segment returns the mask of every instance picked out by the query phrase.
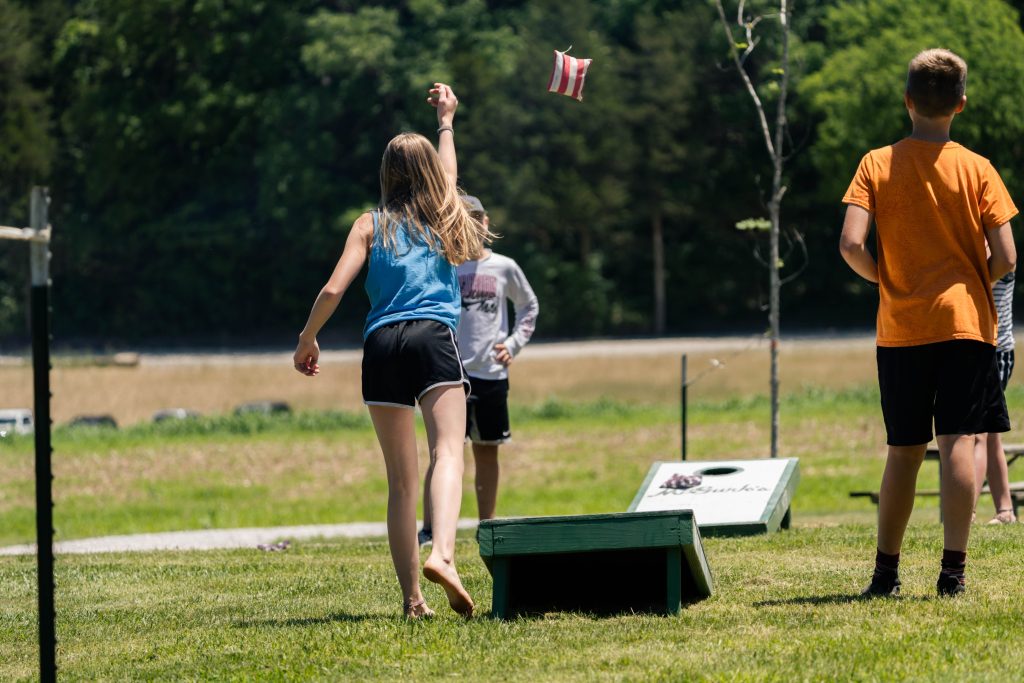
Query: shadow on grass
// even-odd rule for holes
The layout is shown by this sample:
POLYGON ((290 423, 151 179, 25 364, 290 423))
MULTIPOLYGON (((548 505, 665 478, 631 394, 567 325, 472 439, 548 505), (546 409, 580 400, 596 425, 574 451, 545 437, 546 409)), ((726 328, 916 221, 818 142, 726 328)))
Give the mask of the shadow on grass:
POLYGON ((855 603, 871 603, 877 601, 915 602, 928 601, 934 599, 926 596, 901 596, 893 598, 873 597, 863 597, 858 594, 831 594, 819 596, 808 596, 785 599, 760 601, 753 604, 754 607, 794 606, 805 605, 833 605, 855 603))
MULTIPOLYGON (((592 620, 609 620, 632 617, 662 617, 667 619, 676 618, 675 614, 666 613, 663 607, 659 605, 652 606, 648 605, 633 607, 610 607, 606 609, 597 608, 590 606, 586 608, 549 606, 544 608, 537 607, 512 609, 506 617, 501 617, 492 611, 483 612, 475 618, 498 621, 536 621, 547 620, 553 617, 580 618, 592 620)), ((689 600, 682 603, 680 613, 684 612, 690 607, 698 605, 701 601, 697 600, 689 600)))
POLYGON ((351 614, 339 612, 320 617, 312 617, 281 619, 249 620, 238 621, 232 625, 236 628, 281 627, 296 627, 321 625, 333 623, 359 623, 374 620, 388 619, 387 615, 371 614, 351 614))

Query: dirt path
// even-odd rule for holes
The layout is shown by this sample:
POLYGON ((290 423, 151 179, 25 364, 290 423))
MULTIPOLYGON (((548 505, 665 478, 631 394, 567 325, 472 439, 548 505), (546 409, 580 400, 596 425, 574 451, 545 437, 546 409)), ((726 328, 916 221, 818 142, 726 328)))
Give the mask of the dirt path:
MULTIPOLYGON (((55 553, 60 554, 74 554, 181 550, 186 551, 241 548, 255 548, 261 544, 270 544, 286 539, 291 541, 321 538, 349 538, 386 537, 387 531, 385 522, 365 522, 331 525, 317 525, 187 531, 99 537, 59 542, 55 544, 55 553)), ((36 553, 36 546, 31 544, 0 547, 0 556, 27 555, 36 553)), ((463 518, 458 521, 458 529, 476 529, 477 519, 463 518)))

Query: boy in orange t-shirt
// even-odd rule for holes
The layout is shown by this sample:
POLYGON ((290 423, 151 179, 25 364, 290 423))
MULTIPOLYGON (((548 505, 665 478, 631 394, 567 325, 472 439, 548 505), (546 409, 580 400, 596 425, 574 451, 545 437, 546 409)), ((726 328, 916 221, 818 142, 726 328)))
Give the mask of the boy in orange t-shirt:
POLYGON ((965 107, 966 62, 946 49, 922 51, 910 62, 904 101, 914 128, 909 138, 865 154, 842 202, 848 205, 839 250, 854 272, 880 286, 877 322, 877 362, 883 416, 889 449, 879 497, 878 542, 874 574, 864 596, 899 595, 898 557, 914 502, 917 474, 932 436, 933 418, 940 453, 944 551, 936 590, 940 596, 954 596, 965 591, 964 568, 976 490, 973 457, 974 434, 1009 431, 1009 421, 995 360, 996 316, 991 283, 1015 268, 1016 254, 1008 221, 1018 213, 1000 178, 988 160, 949 140, 951 121, 965 107), (866 246, 872 220, 876 225, 877 264, 866 246))

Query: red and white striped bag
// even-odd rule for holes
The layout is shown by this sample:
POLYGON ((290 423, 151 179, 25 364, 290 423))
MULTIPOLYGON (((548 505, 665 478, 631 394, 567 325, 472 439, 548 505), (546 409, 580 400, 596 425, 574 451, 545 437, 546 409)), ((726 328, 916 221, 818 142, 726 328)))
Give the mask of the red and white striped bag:
POLYGON ((554 50, 554 66, 548 87, 548 91, 569 96, 581 101, 583 99, 582 92, 586 73, 593 59, 581 59, 569 56, 564 52, 554 50))

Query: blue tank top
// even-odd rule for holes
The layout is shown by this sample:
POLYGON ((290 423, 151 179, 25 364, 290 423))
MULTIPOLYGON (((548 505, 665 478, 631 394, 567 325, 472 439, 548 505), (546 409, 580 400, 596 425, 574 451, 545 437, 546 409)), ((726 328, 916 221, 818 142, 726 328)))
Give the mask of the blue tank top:
POLYGON ((425 319, 434 320, 450 327, 453 332, 457 329, 461 308, 461 294, 455 267, 416 235, 411 235, 404 224, 396 229, 393 249, 385 248, 382 242, 378 211, 373 211, 374 232, 365 287, 371 306, 364 329, 364 340, 379 327, 400 321, 425 319))

